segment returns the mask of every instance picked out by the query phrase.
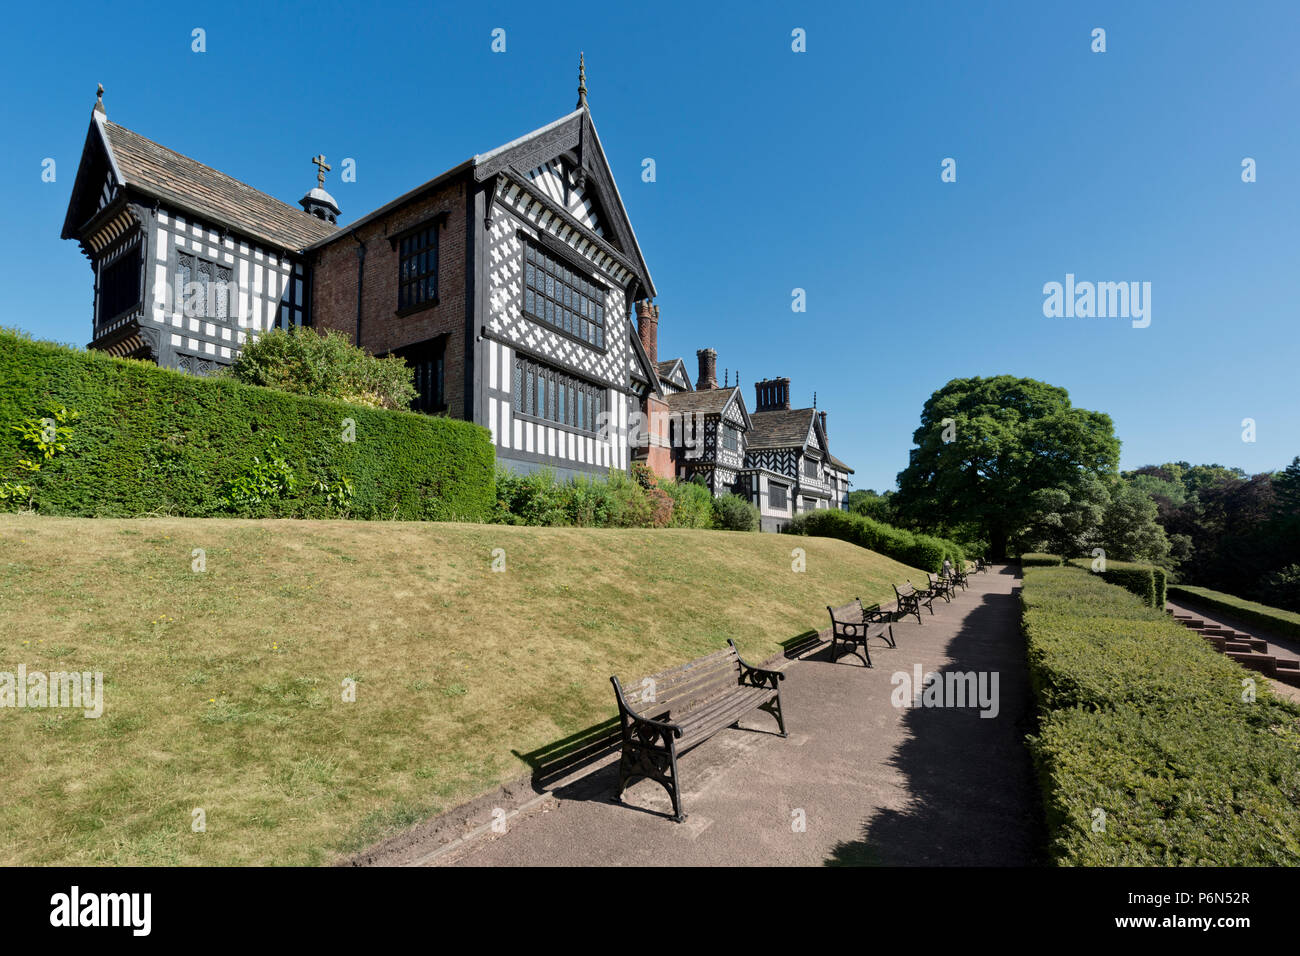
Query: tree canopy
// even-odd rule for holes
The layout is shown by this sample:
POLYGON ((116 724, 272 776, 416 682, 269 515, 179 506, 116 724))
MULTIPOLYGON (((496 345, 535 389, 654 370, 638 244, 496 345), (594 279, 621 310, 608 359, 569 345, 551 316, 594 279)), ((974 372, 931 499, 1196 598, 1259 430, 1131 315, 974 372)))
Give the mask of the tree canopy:
POLYGON ((1005 557, 1009 538, 1033 522, 1046 504, 1042 492, 1057 491, 1056 503, 1094 499, 1088 484, 1094 479, 1110 483, 1117 475, 1120 444, 1108 414, 1072 407, 1066 389, 1035 380, 1007 375, 954 379, 933 394, 924 405, 907 468, 898 475, 899 490, 893 502, 901 513, 922 526, 949 527, 965 524, 977 525, 986 535, 994 560, 1005 557))

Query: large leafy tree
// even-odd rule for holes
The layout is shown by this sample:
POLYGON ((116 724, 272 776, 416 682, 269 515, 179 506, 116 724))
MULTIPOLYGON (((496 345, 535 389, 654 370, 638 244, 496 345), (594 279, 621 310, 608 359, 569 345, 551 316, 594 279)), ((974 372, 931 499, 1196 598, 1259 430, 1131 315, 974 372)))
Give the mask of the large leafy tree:
POLYGON ((934 393, 924 405, 908 467, 900 473, 895 505, 914 522, 934 529, 972 523, 984 531, 994 560, 1005 558, 1008 538, 1031 523, 1040 505, 1033 493, 1047 489, 1063 489, 1071 500, 1084 496, 1082 486, 1092 478, 1109 480, 1118 473, 1119 443, 1108 415, 1071 406, 1067 390, 1035 380, 1006 376, 955 379, 934 393))

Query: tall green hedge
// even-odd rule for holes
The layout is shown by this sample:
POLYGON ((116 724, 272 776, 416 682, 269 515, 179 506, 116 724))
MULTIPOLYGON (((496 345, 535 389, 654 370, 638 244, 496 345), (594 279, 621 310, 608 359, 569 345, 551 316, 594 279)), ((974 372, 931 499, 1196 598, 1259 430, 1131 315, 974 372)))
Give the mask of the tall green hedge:
POLYGON ((1044 797, 1052 856, 1058 864, 1122 866, 1219 865, 1300 865, 1300 707, 1273 696, 1261 678, 1213 650, 1198 637, 1124 591, 1076 568, 1028 568, 1021 594, 1031 680, 1039 724, 1030 744, 1044 797))
POLYGON ((0 480, 25 479, 15 464, 25 453, 12 426, 43 417, 61 406, 79 413, 66 448, 47 461, 33 481, 36 510, 44 513, 79 516, 133 516, 162 513, 184 516, 320 517, 342 515, 370 519, 487 520, 493 507, 495 458, 488 431, 471 423, 300 397, 222 379, 206 379, 0 332, 0 480), (280 458, 293 481, 276 493, 231 506, 229 489, 257 472, 257 463, 280 458), (348 418, 354 423, 354 441, 345 441, 348 418))
POLYGON ((1150 607, 1162 610, 1165 606, 1167 594, 1167 573, 1163 568, 1139 563, 1106 560, 1105 571, 1091 572, 1093 559, 1087 558, 1071 559, 1069 564, 1096 574, 1106 581, 1124 588, 1138 595, 1150 607))
POLYGON ((1284 610, 1198 586, 1170 585, 1168 591, 1175 600, 1183 598, 1260 625, 1292 638, 1300 638, 1300 613, 1284 610))
POLYGON ((965 554, 960 545, 949 540, 900 529, 863 516, 834 509, 811 511, 798 516, 786 527, 789 533, 834 537, 842 539, 887 556, 912 567, 931 572, 939 572, 946 556, 957 568, 964 567, 965 554))

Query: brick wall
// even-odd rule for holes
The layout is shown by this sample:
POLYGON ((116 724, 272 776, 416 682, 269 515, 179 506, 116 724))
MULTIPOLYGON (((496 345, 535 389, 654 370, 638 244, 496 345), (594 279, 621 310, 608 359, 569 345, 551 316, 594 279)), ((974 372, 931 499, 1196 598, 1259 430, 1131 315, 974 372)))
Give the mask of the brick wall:
MULTIPOLYGON (((365 243, 361 345, 376 355, 449 332, 445 362, 445 396, 451 417, 464 418, 466 279, 466 182, 460 179, 423 198, 363 226, 356 237, 365 243), (438 236, 438 304, 405 316, 397 316, 398 253, 387 239, 441 212, 449 213, 438 236)), ((338 329, 355 340, 357 317, 356 295, 358 242, 345 234, 319 253, 313 275, 312 320, 317 329, 338 329)))

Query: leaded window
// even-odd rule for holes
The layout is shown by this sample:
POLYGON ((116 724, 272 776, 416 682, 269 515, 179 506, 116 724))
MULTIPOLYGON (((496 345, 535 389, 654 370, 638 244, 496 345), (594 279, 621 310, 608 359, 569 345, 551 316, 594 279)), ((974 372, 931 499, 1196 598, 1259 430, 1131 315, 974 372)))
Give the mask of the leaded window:
POLYGON ((594 433, 601 431, 601 416, 605 408, 605 391, 603 387, 552 367, 518 355, 515 360, 513 391, 513 404, 515 413, 594 433))
POLYGON ((410 406, 411 410, 431 414, 446 411, 445 378, 446 335, 435 339, 398 349, 393 354, 404 359, 412 369, 413 384, 417 393, 410 406))
POLYGON ((524 312, 530 319, 549 326, 601 349, 605 348, 605 289, 589 277, 531 243, 525 243, 524 312))
POLYGON ((769 507, 776 509, 785 509, 787 506, 787 486, 775 483, 769 484, 769 507))
POLYGON ((410 309, 437 299, 438 242, 436 222, 403 237, 398 243, 399 261, 398 310, 410 309))

